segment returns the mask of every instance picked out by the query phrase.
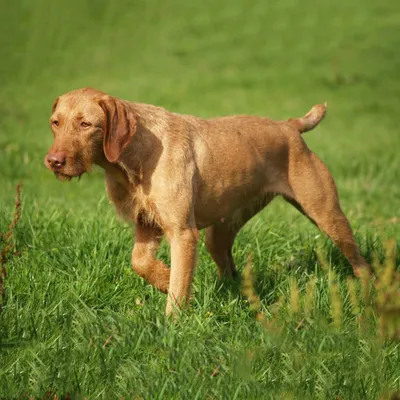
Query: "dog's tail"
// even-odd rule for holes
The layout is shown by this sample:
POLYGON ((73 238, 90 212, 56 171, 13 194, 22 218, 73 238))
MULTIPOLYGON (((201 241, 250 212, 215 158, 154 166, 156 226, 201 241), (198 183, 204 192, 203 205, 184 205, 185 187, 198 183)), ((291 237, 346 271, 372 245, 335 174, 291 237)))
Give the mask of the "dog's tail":
POLYGON ((325 116, 327 107, 326 101, 324 104, 319 104, 314 106, 304 117, 300 118, 290 119, 289 123, 302 133, 309 131, 316 127, 319 123, 325 116))

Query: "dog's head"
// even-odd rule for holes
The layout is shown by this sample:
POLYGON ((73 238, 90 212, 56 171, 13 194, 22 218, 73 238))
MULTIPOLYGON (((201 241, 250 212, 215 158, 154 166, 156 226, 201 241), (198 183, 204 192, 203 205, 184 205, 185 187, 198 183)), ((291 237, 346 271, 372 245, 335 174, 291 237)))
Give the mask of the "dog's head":
POLYGON ((97 90, 85 88, 73 91, 65 94, 56 99, 53 105, 50 123, 54 137, 54 141, 45 158, 45 166, 53 172, 59 180, 69 180, 74 177, 79 177, 84 173, 90 171, 92 164, 114 163, 118 161, 122 153, 131 140, 136 130, 136 118, 129 103, 107 95, 97 90))

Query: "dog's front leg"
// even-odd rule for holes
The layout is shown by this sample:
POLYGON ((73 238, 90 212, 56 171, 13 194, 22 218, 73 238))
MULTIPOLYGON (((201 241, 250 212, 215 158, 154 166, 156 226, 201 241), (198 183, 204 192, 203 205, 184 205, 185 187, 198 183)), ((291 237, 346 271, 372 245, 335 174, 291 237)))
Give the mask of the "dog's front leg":
POLYGON ((160 228, 145 226, 137 223, 135 231, 135 243, 132 254, 132 268, 142 277, 158 289, 165 293, 168 291, 169 283, 170 269, 160 260, 156 259, 156 253, 159 247, 163 233, 160 228))
POLYGON ((180 308, 188 304, 190 297, 191 286, 196 262, 196 246, 198 238, 198 232, 196 228, 187 227, 187 228, 173 231, 170 235, 171 251, 171 268, 170 281, 166 311, 166 315, 173 313, 178 308, 180 308))

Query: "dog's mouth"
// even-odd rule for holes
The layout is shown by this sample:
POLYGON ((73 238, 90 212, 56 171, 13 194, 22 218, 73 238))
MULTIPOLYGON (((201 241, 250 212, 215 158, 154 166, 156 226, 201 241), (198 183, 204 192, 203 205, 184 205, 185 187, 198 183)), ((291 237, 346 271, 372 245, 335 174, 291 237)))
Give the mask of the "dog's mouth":
POLYGON ((58 171, 54 171, 54 174, 58 180, 63 181, 71 181, 72 179, 73 178, 77 178, 79 181, 80 179, 84 172, 83 172, 79 174, 71 175, 62 173, 58 171))

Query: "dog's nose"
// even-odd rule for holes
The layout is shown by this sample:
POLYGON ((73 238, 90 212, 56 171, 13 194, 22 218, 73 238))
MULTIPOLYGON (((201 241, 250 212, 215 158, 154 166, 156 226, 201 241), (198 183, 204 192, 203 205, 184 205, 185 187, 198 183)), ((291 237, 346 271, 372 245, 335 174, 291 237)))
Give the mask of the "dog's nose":
POLYGON ((66 154, 63 152, 59 152, 55 153, 51 153, 47 155, 47 161, 52 168, 58 169, 65 165, 66 161, 66 154))

